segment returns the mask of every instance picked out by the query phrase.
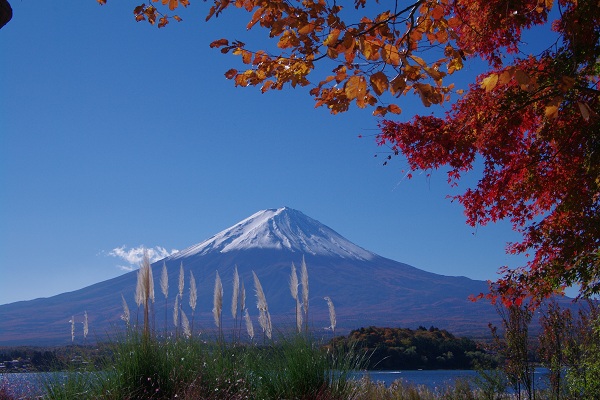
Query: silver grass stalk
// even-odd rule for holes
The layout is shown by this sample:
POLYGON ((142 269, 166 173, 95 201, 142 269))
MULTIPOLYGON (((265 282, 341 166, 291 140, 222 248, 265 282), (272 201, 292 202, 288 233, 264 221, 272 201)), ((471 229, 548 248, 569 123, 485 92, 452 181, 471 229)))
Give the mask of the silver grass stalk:
POLYGON ((269 312, 267 309, 266 314, 266 334, 268 339, 271 339, 272 337, 272 326, 271 317, 269 312))
POLYGON ((155 295, 154 284, 152 267, 151 267, 149 259, 148 258, 147 265, 147 283, 148 289, 147 287, 148 295, 148 299, 152 301, 153 304, 155 301, 155 295))
POLYGON ((241 311, 246 309, 246 293, 244 283, 245 282, 241 281, 241 285, 240 302, 240 311, 241 311))
POLYGON ((233 282, 233 288, 232 299, 231 310, 233 319, 235 320, 237 316, 238 305, 239 285, 240 284, 238 270, 236 265, 234 269, 233 282))
POLYGON ((140 307, 144 302, 143 295, 144 291, 143 286, 143 277, 141 267, 137 272, 137 279, 135 295, 135 301, 138 307, 140 307))
POLYGON ((168 297, 168 273, 167 269, 166 264, 167 263, 163 262, 162 274, 161 275, 160 282, 161 290, 165 298, 165 301, 168 297))
POLYGON ((296 324, 298 333, 300 333, 302 329, 302 321, 303 323, 302 316, 302 304, 298 298, 296 300, 296 324))
POLYGON ((267 328, 267 319, 266 310, 262 309, 259 309, 259 314, 258 318, 259 324, 263 332, 266 332, 267 328))
POLYGON ((191 335, 190 324, 188 319, 184 311, 182 309, 181 312, 181 318, 182 322, 183 334, 186 338, 189 338, 191 335))
POLYGON ((130 313, 129 308, 125 299, 123 295, 122 296, 123 315, 122 313, 121 318, 129 327, 130 319, 130 313))
POLYGON ((166 265, 166 264, 163 260, 162 274, 161 272, 160 284, 161 290, 164 296, 165 300, 165 318, 164 320, 165 338, 167 335, 168 309, 168 273, 166 265))
POLYGON ((306 319, 306 323, 308 323, 308 318, 309 296, 309 288, 308 275, 307 268, 304 256, 303 255, 301 266, 301 271, 302 293, 302 299, 305 317, 306 319))
POLYGON ((292 261, 290 278, 289 282, 289 286, 291 294, 294 300, 298 300, 298 278, 295 265, 292 261))
POLYGON ((219 329, 221 326, 220 322, 221 318, 222 309, 223 289, 221 280, 217 270, 216 274, 213 301, 213 313, 215 324, 219 329))
POLYGON ((179 297, 176 296, 174 307, 173 316, 173 320, 176 330, 178 327, 178 316, 179 310, 179 297))
POLYGON ((334 306, 332 301, 329 297, 325 297, 323 298, 327 301, 329 312, 330 324, 330 328, 334 333, 335 336, 336 319, 336 315, 334 306))
POLYGON ((265 295, 260 282, 259 279, 254 271, 252 271, 254 280, 254 284, 256 293, 257 301, 257 308, 260 310, 267 311, 268 307, 265 295))
MULTIPOLYGON (((138 271, 138 281, 141 282, 140 286, 141 298, 144 308, 144 333, 149 334, 150 329, 149 310, 149 306, 148 302, 150 301, 154 302, 154 286, 151 266, 147 250, 144 249, 142 262, 139 270, 138 271)), ((138 296, 136 292, 136 301, 138 296)))
POLYGON ((254 329, 253 324, 248 311, 249 310, 245 309, 245 313, 244 315, 246 326, 247 333, 251 340, 253 340, 254 334, 254 329))
POLYGON ((189 304, 192 310, 191 331, 190 335, 193 334, 194 320, 194 316, 197 303, 197 290, 196 281, 193 273, 190 269, 190 293, 189 304))
POLYGON ((87 338, 89 325, 88 324, 88 316, 87 311, 84 311, 83 331, 84 339, 87 338))
POLYGON ((73 315, 70 321, 69 321, 71 324, 71 334, 72 342, 74 341, 75 333, 75 318, 73 315))
POLYGON ((181 300, 183 296, 184 284, 184 271, 182 262, 181 261, 180 267, 179 280, 178 284, 179 296, 181 300))
POLYGON ((193 273, 190 269, 190 278, 189 276, 190 284, 190 293, 189 304, 193 312, 194 310, 194 313, 196 308, 197 302, 197 288, 195 278, 193 273))

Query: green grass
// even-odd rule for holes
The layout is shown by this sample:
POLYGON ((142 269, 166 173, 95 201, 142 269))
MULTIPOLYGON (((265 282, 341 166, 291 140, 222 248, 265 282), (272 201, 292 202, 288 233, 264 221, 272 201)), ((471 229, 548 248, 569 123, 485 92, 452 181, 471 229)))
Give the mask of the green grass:
POLYGON ((347 372, 357 366, 350 357, 335 358, 320 348, 319 344, 300 335, 288 339, 284 338, 265 346, 258 346, 247 344, 207 342, 197 339, 158 340, 141 332, 132 330, 112 340, 112 358, 97 372, 72 371, 57 375, 43 382, 47 399, 259 399, 348 399, 350 386, 347 379, 347 372))

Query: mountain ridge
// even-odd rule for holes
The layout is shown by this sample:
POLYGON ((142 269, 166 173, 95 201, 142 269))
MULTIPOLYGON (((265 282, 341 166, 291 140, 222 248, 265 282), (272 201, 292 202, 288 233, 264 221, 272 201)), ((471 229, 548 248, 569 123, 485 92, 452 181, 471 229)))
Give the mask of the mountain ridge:
POLYGON ((337 255, 343 258, 348 257, 353 257, 366 260, 374 257, 376 255, 352 243, 330 228, 296 210, 286 207, 275 209, 262 210, 200 243, 189 247, 167 258, 172 260, 215 251, 225 252, 255 248, 264 248, 284 249, 305 253, 325 255, 337 255))
MULTIPOLYGON (((289 278, 291 263, 299 265, 304 257, 308 266, 310 286, 310 323, 316 331, 326 335, 322 328, 328 325, 328 309, 324 297, 331 297, 335 306, 339 333, 370 325, 405 327, 436 326, 458 334, 480 334, 487 331, 487 323, 498 319, 492 306, 483 302, 471 303, 467 297, 487 290, 487 283, 466 278, 434 274, 372 253, 349 241, 330 228, 296 210, 283 207, 260 211, 208 239, 152 264, 153 274, 157 281, 164 263, 171 287, 166 303, 158 289, 154 306, 156 331, 161 332, 166 324, 172 329, 172 308, 181 264, 185 271, 185 290, 181 303, 188 314, 189 270, 196 276, 198 288, 198 304, 195 317, 197 330, 209 335, 215 329, 212 320, 212 294, 217 270, 222 280, 225 291, 223 310, 229 310, 233 269, 236 265, 248 293, 247 307, 256 325, 257 312, 251 287, 252 272, 256 272, 262 283, 276 329, 293 326, 295 303, 289 292, 289 278)), ((0 345, 32 343, 65 343, 71 340, 69 321, 73 315, 78 320, 85 310, 89 317, 90 330, 97 338, 104 337, 116 328, 123 327, 121 294, 133 311, 136 275, 135 271, 74 291, 51 297, 0 306, 0 345)), ((226 327, 233 326, 233 319, 230 315, 223 322, 226 327)))

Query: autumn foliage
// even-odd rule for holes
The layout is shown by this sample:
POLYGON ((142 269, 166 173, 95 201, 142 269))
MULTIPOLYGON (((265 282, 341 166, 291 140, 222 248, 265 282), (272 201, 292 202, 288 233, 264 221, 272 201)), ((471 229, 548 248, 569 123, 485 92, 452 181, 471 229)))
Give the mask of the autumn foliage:
MULTIPOLYGON (((207 21, 232 8, 248 11, 247 29, 259 27, 267 31, 269 39, 260 45, 263 49, 252 48, 239 40, 217 39, 209 46, 240 57, 241 67, 229 69, 224 75, 238 86, 258 86, 262 92, 307 86, 317 107, 324 106, 334 114, 347 111, 353 103, 360 108, 372 107, 374 115, 382 117, 401 114, 398 97, 414 93, 426 107, 445 104, 445 115, 416 116, 406 121, 381 119, 378 143, 389 147, 393 154, 405 156, 412 170, 446 169, 449 183, 455 186, 466 172, 484 166, 478 184, 455 197, 464 207, 468 223, 474 226, 507 219, 522 236, 522 241, 508 245, 508 252, 529 255, 528 264, 515 270, 506 269, 495 287, 507 305, 528 295, 540 299, 571 285, 580 285, 583 295, 600 292, 600 43, 600 7, 597 0, 442 0, 395 1, 357 0, 353 3, 319 0, 215 0, 208 11, 207 21), (484 59, 489 69, 467 88, 457 88, 455 76, 470 59, 484 59), (522 35, 537 28, 535 41, 544 45, 532 54, 522 35)), ((134 18, 164 27, 171 18, 165 14, 190 3, 186 0, 157 0, 135 7, 134 18)))

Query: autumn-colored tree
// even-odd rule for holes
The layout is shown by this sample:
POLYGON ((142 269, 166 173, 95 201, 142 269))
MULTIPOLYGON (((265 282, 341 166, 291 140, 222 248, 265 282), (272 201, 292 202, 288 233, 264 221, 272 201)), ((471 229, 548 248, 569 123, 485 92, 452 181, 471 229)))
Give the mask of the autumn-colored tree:
POLYGON ((596 399, 600 398, 600 304, 596 301, 592 301, 588 299, 585 304, 585 307, 580 308, 576 319, 574 323, 572 336, 567 344, 566 353, 568 365, 567 376, 568 389, 572 397, 584 400, 596 399))
MULTIPOLYGON (((262 92, 289 87, 309 87, 317 106, 325 106, 333 113, 346 112, 353 103, 360 108, 373 107, 373 114, 382 117, 402 112, 395 99, 410 92, 418 95, 425 106, 451 104, 443 116, 415 116, 407 121, 381 119, 378 143, 407 158, 411 170, 447 169, 449 184, 456 185, 464 174, 482 163, 484 169, 477 185, 454 197, 464 206, 468 224, 475 226, 508 219, 523 240, 508 245, 508 252, 531 255, 527 264, 514 270, 505 269, 497 287, 507 306, 529 294, 539 299, 572 285, 580 285, 583 294, 600 293, 600 27, 600 8, 597 0, 471 0, 354 1, 354 7, 331 0, 215 0, 208 12, 207 21, 234 7, 249 12, 247 28, 260 27, 268 31, 269 40, 255 48, 240 41, 217 39, 210 46, 241 57, 242 68, 232 68, 224 74, 238 86, 258 86, 262 92), (455 88, 454 76, 468 60, 482 58, 489 68, 466 89, 455 88), (521 36, 532 29, 546 29, 535 41, 546 42, 533 55, 521 36)), ((135 18, 164 28, 171 18, 166 13, 189 4, 189 0, 153 0, 134 9, 135 18)))
POLYGON ((558 400, 564 397, 566 390, 564 383, 565 378, 564 374, 567 363, 567 353, 568 345, 573 341, 573 320, 571 312, 568 308, 562 309, 556 301, 550 301, 540 317, 541 332, 539 336, 539 348, 538 350, 541 363, 549 370, 549 384, 551 398, 558 400))
POLYGON ((521 400, 523 391, 529 400, 534 399, 534 367, 530 356, 529 335, 529 326, 531 322, 533 314, 530 308, 525 304, 511 304, 507 306, 503 303, 499 302, 495 304, 498 313, 502 320, 502 337, 498 332, 497 328, 490 324, 493 338, 498 351, 503 355, 504 359, 503 369, 510 383, 512 384, 518 400, 521 400))

